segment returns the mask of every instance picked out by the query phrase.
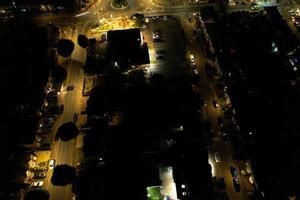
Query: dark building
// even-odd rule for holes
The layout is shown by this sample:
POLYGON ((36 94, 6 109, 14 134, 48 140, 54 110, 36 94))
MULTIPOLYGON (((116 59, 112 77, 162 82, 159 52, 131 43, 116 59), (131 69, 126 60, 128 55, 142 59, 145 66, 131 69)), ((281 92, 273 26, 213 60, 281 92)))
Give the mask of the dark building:
POLYGON ((286 55, 289 53, 293 52, 295 49, 299 47, 299 43, 298 43, 297 39, 290 28, 288 26, 286 22, 281 15, 278 10, 276 6, 271 6, 273 7, 266 7, 264 8, 273 27, 276 31, 276 42, 280 48, 281 52, 285 54, 286 55))
POLYGON ((108 55, 109 59, 113 62, 117 62, 119 66, 125 65, 126 66, 148 64, 150 63, 147 44, 143 42, 140 31, 140 29, 125 29, 127 30, 122 30, 108 31, 107 35, 108 47, 108 55))

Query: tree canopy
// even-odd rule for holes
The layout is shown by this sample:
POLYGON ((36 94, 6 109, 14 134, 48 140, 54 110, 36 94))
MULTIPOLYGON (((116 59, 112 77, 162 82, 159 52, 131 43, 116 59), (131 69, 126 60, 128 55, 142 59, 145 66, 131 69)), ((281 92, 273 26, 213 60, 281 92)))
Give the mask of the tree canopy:
POLYGON ((74 182, 76 178, 76 172, 75 168, 65 164, 63 165, 57 165, 54 169, 53 174, 51 178, 51 182, 53 185, 60 186, 65 186, 74 182))
POLYGON ((54 84, 58 83, 62 83, 67 77, 67 72, 65 68, 59 65, 54 67, 53 66, 52 72, 51 76, 52 75, 53 82, 54 84))
POLYGON ((57 46, 58 54, 64 57, 68 57, 71 56, 72 53, 74 49, 74 43, 70 40, 66 39, 62 39, 58 41, 57 46))
POLYGON ((87 48, 88 46, 89 41, 87 37, 85 35, 79 34, 81 35, 78 35, 77 41, 80 47, 81 46, 83 48, 87 48))
POLYGON ((24 200, 49 200, 49 195, 48 191, 40 189, 36 189, 32 190, 29 190, 25 195, 24 200))
POLYGON ((63 124, 58 128, 56 135, 59 138, 63 141, 68 141, 76 137, 79 133, 79 131, 76 125, 77 124, 75 124, 71 122, 67 122, 63 124))

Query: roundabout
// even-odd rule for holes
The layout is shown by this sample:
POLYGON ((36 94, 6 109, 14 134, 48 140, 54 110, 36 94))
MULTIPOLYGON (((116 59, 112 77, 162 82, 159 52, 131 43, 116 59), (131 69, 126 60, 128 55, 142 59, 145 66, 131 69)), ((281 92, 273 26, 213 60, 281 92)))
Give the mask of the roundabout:
POLYGON ((114 9, 119 10, 126 9, 129 5, 129 4, 128 0, 113 0, 111 3, 111 7, 114 9))

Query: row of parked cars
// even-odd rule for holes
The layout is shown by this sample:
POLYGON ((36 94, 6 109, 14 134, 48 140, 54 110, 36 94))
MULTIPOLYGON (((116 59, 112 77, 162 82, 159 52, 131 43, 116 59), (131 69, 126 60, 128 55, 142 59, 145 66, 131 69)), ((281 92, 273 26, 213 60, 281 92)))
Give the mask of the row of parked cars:
MULTIPOLYGON (((238 172, 236 168, 232 166, 230 168, 230 172, 233 179, 233 183, 234 187, 237 192, 240 192, 240 184, 238 172)), ((215 152, 214 154, 214 158, 216 163, 221 163, 222 159, 221 161, 221 156, 220 152, 215 152)))
POLYGON ((63 11, 65 10, 63 6, 56 6, 49 4, 42 4, 40 5, 21 5, 19 6, 21 11, 24 12, 28 12, 44 14, 49 13, 58 13, 59 11, 63 11))
POLYGON ((31 184, 31 188, 38 188, 43 187, 44 183, 44 179, 46 178, 48 168, 49 169, 53 170, 55 166, 55 162, 56 163, 54 159, 50 160, 47 168, 43 169, 35 169, 33 179, 34 177, 34 181, 31 184))

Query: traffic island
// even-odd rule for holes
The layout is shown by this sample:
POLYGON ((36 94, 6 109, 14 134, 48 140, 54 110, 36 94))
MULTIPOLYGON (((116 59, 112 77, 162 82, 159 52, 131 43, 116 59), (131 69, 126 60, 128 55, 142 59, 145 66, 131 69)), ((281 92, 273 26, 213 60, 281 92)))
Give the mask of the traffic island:
POLYGON ((114 0, 111 2, 111 6, 113 9, 117 9, 121 10, 119 9, 124 9, 128 7, 129 5, 129 4, 128 0, 114 0))

